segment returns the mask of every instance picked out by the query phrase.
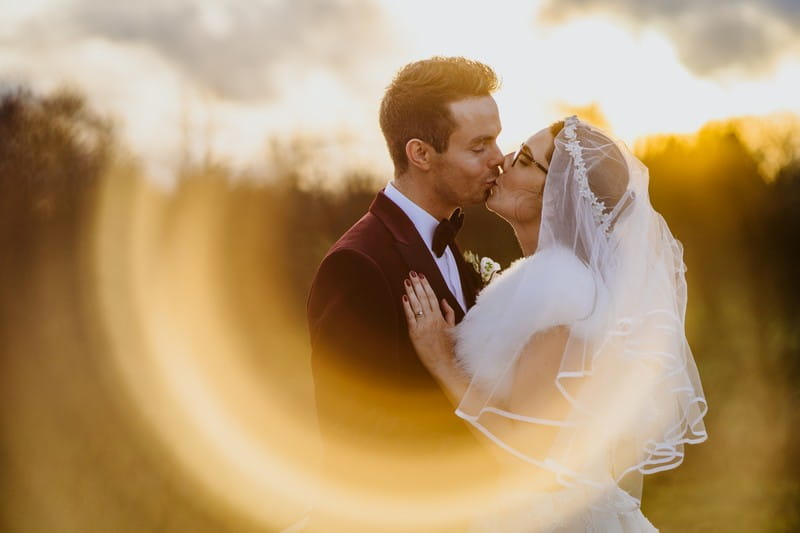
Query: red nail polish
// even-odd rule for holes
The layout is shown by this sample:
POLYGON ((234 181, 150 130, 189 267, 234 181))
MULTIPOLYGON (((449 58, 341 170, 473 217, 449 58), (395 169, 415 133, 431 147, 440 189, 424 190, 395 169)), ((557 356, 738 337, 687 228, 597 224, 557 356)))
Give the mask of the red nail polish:
POLYGON ((402 298, 404 302, 408 302, 408 299, 407 295, 403 295, 402 298))
POLYGON ((410 280, 406 279, 404 281, 405 285, 407 285, 407 286, 411 284, 410 280))
POLYGON ((425 279, 425 278, 424 274, 420 273, 419 276, 420 279, 425 279))
POLYGON ((414 271, 411 271, 410 273, 411 277, 416 277, 417 275, 418 274, 414 271))

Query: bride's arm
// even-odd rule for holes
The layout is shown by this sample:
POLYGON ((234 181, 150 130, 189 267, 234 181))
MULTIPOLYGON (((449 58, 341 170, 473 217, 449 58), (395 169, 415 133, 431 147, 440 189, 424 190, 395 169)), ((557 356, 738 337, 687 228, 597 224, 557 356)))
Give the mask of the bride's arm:
POLYGON ((440 385, 454 405, 458 406, 469 384, 469 379, 456 363, 452 329, 455 324, 455 314, 444 298, 440 305, 430 285, 423 275, 410 275, 405 284, 406 294, 403 298, 403 305, 408 325, 409 336, 420 360, 440 385))
MULTIPOLYGON (((525 345, 518 358, 513 373, 513 379, 506 409, 513 414, 543 420, 564 422, 570 408, 569 404, 557 388, 555 378, 559 369, 566 342, 569 335, 569 329, 563 326, 557 326, 534 334, 525 345)), ((499 437, 521 453, 530 457, 542 458, 548 455, 560 430, 559 426, 532 422, 524 420, 507 419, 495 424, 492 429, 499 437)), ((541 483, 553 483, 554 478, 541 472, 541 483)))
POLYGON ((557 326, 534 334, 521 351, 515 369, 509 401, 509 410, 514 413, 556 420, 562 420, 568 406, 556 386, 556 379, 569 335, 569 329, 564 326, 557 326))
MULTIPOLYGON (((469 384, 469 378, 456 362, 452 330, 454 326, 454 312, 444 299, 439 303, 429 283, 421 274, 406 280, 406 293, 403 302, 410 338, 421 361, 446 392, 455 406, 459 404, 469 384)), ((508 407, 510 411, 521 414, 535 412, 540 416, 547 413, 547 418, 560 419, 565 407, 564 402, 555 401, 562 398, 555 387, 555 379, 569 332, 566 327, 554 327, 533 335, 523 348, 517 360, 508 407)))
MULTIPOLYGON (((426 279, 411 277, 406 286, 407 294, 403 301, 410 337, 420 359, 450 398, 454 405, 459 405, 470 383, 470 379, 456 363, 452 329, 454 325, 454 313, 445 300, 441 302, 442 313, 435 295, 426 279)), ((553 327, 532 336, 522 350, 515 365, 512 387, 504 408, 512 413, 556 420, 563 420, 568 406, 555 386, 555 379, 569 334, 568 327, 553 327)), ((516 449, 541 456, 550 449, 559 427, 536 425, 501 416, 493 416, 483 421, 493 434, 516 449)), ((542 471, 536 473, 538 482, 545 486, 556 485, 552 476, 542 471)), ((491 444, 490 449, 498 453, 498 459, 508 459, 507 453, 491 444)), ((486 438, 485 434, 475 431, 480 440, 486 438)))

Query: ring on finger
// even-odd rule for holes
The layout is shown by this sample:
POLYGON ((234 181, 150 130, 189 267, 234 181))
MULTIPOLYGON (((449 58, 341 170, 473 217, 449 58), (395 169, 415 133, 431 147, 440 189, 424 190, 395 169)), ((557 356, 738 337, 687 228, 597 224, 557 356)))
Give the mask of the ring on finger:
POLYGON ((421 311, 416 311, 415 314, 416 317, 420 317, 424 316, 424 313, 421 311))

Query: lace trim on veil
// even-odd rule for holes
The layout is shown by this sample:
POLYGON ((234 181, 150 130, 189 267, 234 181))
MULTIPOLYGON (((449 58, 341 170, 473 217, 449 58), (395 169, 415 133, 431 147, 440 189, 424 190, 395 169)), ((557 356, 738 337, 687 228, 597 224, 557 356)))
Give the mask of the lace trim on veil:
POLYGON ((607 234, 611 221, 612 217, 610 212, 607 213, 605 204, 599 200, 589 186, 587 171, 583 158, 581 145, 577 138, 576 130, 578 123, 578 119, 576 115, 565 118, 564 135, 567 140, 566 147, 567 152, 572 156, 576 169, 575 176, 579 189, 581 197, 585 198, 590 204, 592 208, 592 213, 595 221, 602 230, 607 234))

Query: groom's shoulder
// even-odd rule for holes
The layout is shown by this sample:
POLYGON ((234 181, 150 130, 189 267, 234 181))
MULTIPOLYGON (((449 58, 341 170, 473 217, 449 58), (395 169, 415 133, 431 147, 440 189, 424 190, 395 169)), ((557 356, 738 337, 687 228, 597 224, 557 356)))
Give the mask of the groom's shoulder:
POLYGON ((352 226, 331 246, 318 267, 312 286, 312 296, 323 294, 325 286, 337 291, 342 289, 344 279, 368 284, 372 281, 379 283, 385 282, 387 257, 390 253, 389 249, 390 236, 378 219, 372 213, 367 213, 352 226))
POLYGON ((350 252, 375 258, 380 255, 382 250, 391 246, 393 242, 392 235, 383 223, 372 212, 367 212, 340 237, 332 246, 327 255, 350 252))
POLYGON ((382 221, 371 212, 367 212, 334 243, 321 261, 315 276, 315 284, 324 282, 322 280, 338 280, 343 277, 348 278, 361 278, 363 282, 368 279, 385 281, 395 270, 401 259, 394 245, 394 238, 382 221))

